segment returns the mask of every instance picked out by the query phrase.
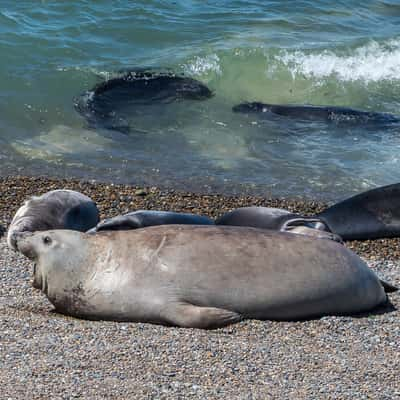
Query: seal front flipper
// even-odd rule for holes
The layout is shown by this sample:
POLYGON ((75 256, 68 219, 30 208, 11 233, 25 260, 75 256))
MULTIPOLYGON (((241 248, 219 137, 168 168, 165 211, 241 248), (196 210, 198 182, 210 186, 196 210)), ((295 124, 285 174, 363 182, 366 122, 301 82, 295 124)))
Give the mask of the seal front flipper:
POLYGON ((244 318, 239 314, 235 312, 223 309, 212 307, 203 307, 197 306, 187 303, 176 303, 168 306, 167 308, 163 310, 162 316, 168 324, 188 328, 214 329, 222 327, 241 321, 244 318))
POLYGON ((141 228, 143 226, 140 220, 134 216, 128 214, 119 216, 118 216, 101 221, 98 225, 87 232, 88 233, 94 233, 102 231, 128 230, 141 228))
POLYGON ((349 198, 330 207, 316 216, 327 223, 333 233, 337 234, 345 240, 364 240, 380 238, 396 237, 400 237, 400 183, 381 187, 367 191, 349 198))
POLYGON ((380 282, 383 287, 385 291, 385 293, 390 293, 395 292, 399 290, 397 287, 392 285, 385 281, 381 280, 380 281, 380 282))
POLYGON ((285 229, 286 232, 290 232, 290 233, 303 235, 317 238, 322 239, 332 240, 337 242, 343 244, 343 240, 337 235, 330 232, 320 230, 315 228, 311 228, 306 226, 290 226, 285 229))

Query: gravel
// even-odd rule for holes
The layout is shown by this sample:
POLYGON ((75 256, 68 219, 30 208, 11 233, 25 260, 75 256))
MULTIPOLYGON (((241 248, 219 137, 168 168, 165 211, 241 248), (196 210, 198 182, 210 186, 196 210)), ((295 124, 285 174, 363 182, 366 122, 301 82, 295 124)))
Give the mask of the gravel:
MULTIPOLYGON (((83 321, 56 314, 45 297, 31 286, 32 264, 22 256, 8 250, 4 236, 0 241, 0 379, 2 399, 188 399, 270 399, 400 399, 400 343, 399 292, 390 294, 391 305, 367 314, 350 317, 326 317, 316 320, 295 322, 247 321, 214 331, 165 327, 146 324, 83 321)), ((84 192, 98 203, 103 218, 141 208, 193 212, 215 217, 233 208, 248 205, 268 205, 310 214, 322 209, 327 205, 298 199, 293 200, 194 194, 148 188, 40 178, 11 177, 0 179, 0 225, 7 226, 16 210, 27 196, 58 188, 68 188, 84 192)), ((398 239, 346 243, 364 258, 380 277, 400 287, 400 256, 398 239)))

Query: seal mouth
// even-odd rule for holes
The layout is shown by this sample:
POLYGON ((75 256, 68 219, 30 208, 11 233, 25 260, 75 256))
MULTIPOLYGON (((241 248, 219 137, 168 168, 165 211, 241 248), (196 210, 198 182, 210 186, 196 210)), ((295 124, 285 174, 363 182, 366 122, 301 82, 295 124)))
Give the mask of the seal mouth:
POLYGON ((29 238, 34 234, 30 232, 19 232, 21 233, 16 233, 13 238, 14 242, 15 240, 15 245, 16 249, 28 258, 34 261, 36 260, 37 256, 37 255, 32 245, 29 241, 29 238))
POLYGON ((33 277, 32 286, 36 289, 42 289, 42 285, 41 278, 38 276, 37 271, 37 264, 35 261, 33 268, 33 277))

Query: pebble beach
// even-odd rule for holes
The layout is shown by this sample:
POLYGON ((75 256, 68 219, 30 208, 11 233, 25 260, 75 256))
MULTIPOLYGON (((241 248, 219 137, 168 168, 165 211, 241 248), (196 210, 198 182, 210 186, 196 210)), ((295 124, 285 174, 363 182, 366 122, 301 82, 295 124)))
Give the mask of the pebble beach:
MULTIPOLYGON (((4 236, 0 241, 0 363, 1 399, 188 399, 400 399, 400 343, 399 292, 389 294, 391 303, 367 314, 348 317, 324 317, 316 320, 297 322, 246 321, 213 331, 156 326, 149 324, 84 321, 56 314, 45 296, 31 286, 32 264, 24 257, 8 249, 4 236)), ((28 196, 59 188, 68 188, 85 193, 96 201, 103 218, 138 209, 170 210, 197 213, 214 217, 239 206, 262 205, 283 208, 312 215, 327 205, 303 199, 288 200, 246 196, 240 197, 186 193, 152 187, 127 186, 43 178, 9 177, 0 179, 0 224, 6 228, 16 210, 28 196)), ((400 286, 400 263, 399 238, 345 243, 364 259, 379 276, 394 285, 400 286)))

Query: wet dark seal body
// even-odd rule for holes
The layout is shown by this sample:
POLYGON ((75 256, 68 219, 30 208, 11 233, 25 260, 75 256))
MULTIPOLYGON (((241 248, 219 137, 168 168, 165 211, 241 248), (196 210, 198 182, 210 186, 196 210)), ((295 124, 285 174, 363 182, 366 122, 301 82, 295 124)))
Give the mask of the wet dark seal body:
POLYGON ((88 319, 148 322, 194 328, 217 328, 246 318, 261 319, 290 320, 316 317, 324 315, 348 314, 369 310, 386 301, 386 294, 378 278, 357 255, 334 241, 311 238, 300 235, 250 228, 178 225, 169 225, 126 231, 103 232, 93 235, 70 231, 51 231, 21 236, 18 240, 18 250, 36 262, 34 286, 41 289, 59 312, 88 319))
POLYGON ((151 105, 157 103, 169 103, 184 100, 203 100, 212 97, 213 94, 207 86, 192 78, 172 73, 166 73, 154 71, 131 71, 103 82, 83 94, 80 98, 75 100, 75 108, 79 113, 85 117, 90 127, 101 127, 127 133, 130 129, 126 122, 119 114, 119 111, 137 105, 151 105))
POLYGON ((267 118, 271 114, 302 120, 315 120, 335 122, 339 122, 390 123, 396 123, 400 122, 400 118, 390 114, 364 111, 354 109, 345 107, 329 106, 299 105, 281 105, 256 102, 249 102, 240 104, 233 107, 233 111, 239 113, 257 113, 267 118))

